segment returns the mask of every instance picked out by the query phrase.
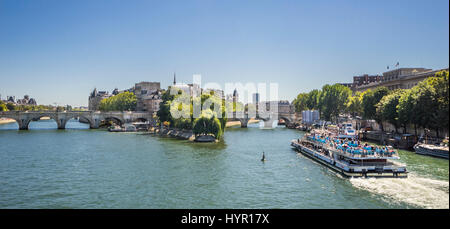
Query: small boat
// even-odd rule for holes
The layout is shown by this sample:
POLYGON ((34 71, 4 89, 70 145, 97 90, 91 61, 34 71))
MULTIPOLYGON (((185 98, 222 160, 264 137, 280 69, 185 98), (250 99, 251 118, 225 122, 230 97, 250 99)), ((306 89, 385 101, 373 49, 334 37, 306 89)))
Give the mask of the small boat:
POLYGON ((108 130, 108 131, 113 132, 136 132, 137 130, 135 126, 131 124, 125 124, 125 126, 123 128, 117 125, 109 127, 108 130))
POLYGON ((194 141, 197 142, 215 142, 216 140, 216 138, 214 136, 210 135, 198 135, 200 136, 196 136, 194 141))
POLYGON ((147 122, 135 122, 131 124, 136 127, 137 131, 148 131, 150 129, 151 125, 151 123, 147 122))

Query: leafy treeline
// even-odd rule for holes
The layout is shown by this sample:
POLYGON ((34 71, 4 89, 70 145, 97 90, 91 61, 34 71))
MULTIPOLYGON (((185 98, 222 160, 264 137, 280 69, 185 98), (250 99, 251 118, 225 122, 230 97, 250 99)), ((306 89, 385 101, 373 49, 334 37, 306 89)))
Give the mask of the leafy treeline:
POLYGON ((333 120, 337 120, 338 115, 346 111, 352 92, 349 88, 340 84, 335 84, 333 85, 327 85, 323 86, 322 90, 313 90, 308 93, 300 93, 297 97, 293 102, 294 105, 297 112, 300 112, 304 110, 319 110, 322 118, 329 121, 333 120))
POLYGON ((352 96, 350 89, 341 85, 337 84, 331 86, 326 85, 320 90, 314 90, 308 93, 300 93, 293 102, 297 112, 304 110, 319 110, 323 119, 328 120, 333 120, 338 114, 347 113, 354 115, 352 116, 360 115, 365 119, 372 119, 378 122, 383 129, 382 122, 386 121, 394 126, 398 130, 402 126, 405 133, 407 125, 413 125, 417 135, 417 127, 432 129, 436 131, 437 136, 439 136, 439 131, 449 126, 449 71, 443 71, 436 73, 435 77, 430 77, 419 83, 411 89, 399 89, 391 91, 384 87, 379 87, 373 90, 368 90, 364 92, 357 92, 352 96))
POLYGON ((134 93, 126 91, 118 94, 114 96, 104 99, 100 102, 99 109, 102 111, 136 111, 137 99, 134 93))
POLYGON ((6 103, 2 101, 0 101, 0 111, 63 111, 67 109, 67 107, 62 106, 42 105, 15 104, 11 102, 6 103))
POLYGON ((223 134, 225 129, 225 125, 227 121, 226 114, 226 106, 233 106, 233 110, 239 109, 243 109, 242 104, 236 104, 228 103, 224 100, 214 95, 214 92, 203 94, 199 97, 192 97, 186 94, 180 89, 176 95, 171 95, 170 88, 162 94, 162 101, 160 104, 160 109, 157 113, 160 123, 171 127, 183 129, 191 129, 196 136, 201 135, 212 135, 218 140, 223 134), (194 118, 194 104, 200 106, 201 112, 197 118, 194 118), (186 112, 180 117, 174 117, 171 115, 177 112, 186 112), (209 106, 208 110, 203 107, 205 106, 209 106), (214 106, 218 104, 218 108, 214 106))

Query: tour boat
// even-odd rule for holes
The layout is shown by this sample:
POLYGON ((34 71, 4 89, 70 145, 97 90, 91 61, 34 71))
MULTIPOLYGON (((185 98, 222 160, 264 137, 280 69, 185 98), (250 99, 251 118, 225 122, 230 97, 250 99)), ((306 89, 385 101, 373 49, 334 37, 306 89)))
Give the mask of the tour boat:
POLYGON ((305 134, 302 139, 297 139, 290 141, 292 146, 306 156, 337 172, 346 177, 373 177, 380 178, 382 177, 403 178, 407 177, 407 173, 406 166, 391 160, 400 158, 397 152, 390 146, 377 147, 365 145, 364 146, 351 138, 342 138, 340 135, 325 131, 317 131, 313 130, 310 134, 305 134))

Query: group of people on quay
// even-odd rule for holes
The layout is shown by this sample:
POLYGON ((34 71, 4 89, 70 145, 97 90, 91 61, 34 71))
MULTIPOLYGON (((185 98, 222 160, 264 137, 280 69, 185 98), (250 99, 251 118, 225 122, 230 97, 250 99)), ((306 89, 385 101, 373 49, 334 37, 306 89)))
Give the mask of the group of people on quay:
POLYGON ((323 143, 321 144, 326 145, 341 153, 345 153, 349 154, 353 157, 392 157, 396 155, 396 151, 392 147, 388 146, 380 146, 370 145, 366 143, 362 144, 358 139, 339 138, 338 136, 331 133, 324 132, 320 133, 312 132, 307 138, 308 140, 323 143))

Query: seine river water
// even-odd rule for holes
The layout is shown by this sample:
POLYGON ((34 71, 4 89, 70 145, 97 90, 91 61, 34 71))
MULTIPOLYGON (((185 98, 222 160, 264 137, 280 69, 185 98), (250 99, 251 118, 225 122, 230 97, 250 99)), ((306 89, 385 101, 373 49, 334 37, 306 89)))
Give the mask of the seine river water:
POLYGON ((193 143, 188 141, 154 136, 143 133, 111 133, 104 130, 89 130, 87 125, 74 121, 69 122, 66 130, 57 130, 55 121, 31 122, 29 131, 18 131, 17 123, 0 125, 0 208, 449 208, 449 161, 440 159, 417 155, 412 152, 400 151, 401 162, 406 163, 410 173, 408 179, 349 179, 340 177, 328 169, 295 152, 289 145, 291 139, 302 137, 303 132, 284 128, 260 129, 254 126, 249 128, 230 128, 226 130, 223 141, 219 143, 193 143), (266 153, 267 162, 261 162, 262 150, 266 153))

